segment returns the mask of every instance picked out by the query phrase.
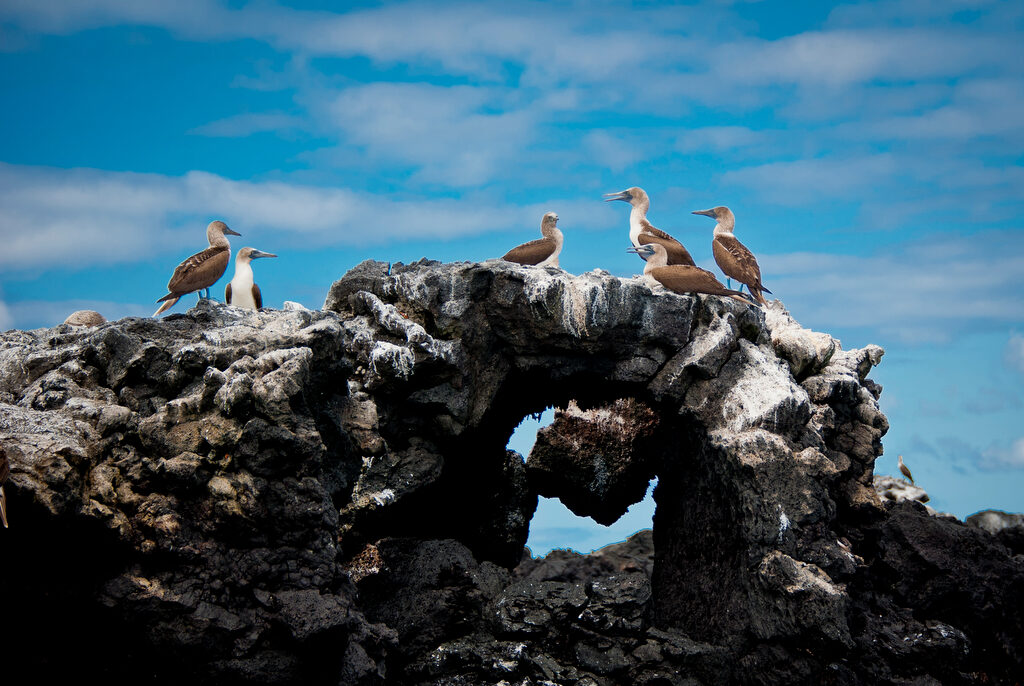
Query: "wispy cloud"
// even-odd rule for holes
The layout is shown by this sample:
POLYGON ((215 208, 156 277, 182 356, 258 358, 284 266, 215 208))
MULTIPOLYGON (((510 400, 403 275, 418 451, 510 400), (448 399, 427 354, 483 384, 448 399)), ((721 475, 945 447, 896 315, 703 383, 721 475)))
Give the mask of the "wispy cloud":
POLYGON ((1017 275, 1024 273, 1024 241, 1018 232, 991 232, 968 238, 939 235, 889 247, 885 252, 866 257, 809 253, 759 256, 766 283, 804 323, 832 330, 836 327, 869 328, 908 343, 944 342, 975 330, 1014 324, 1024 320, 1024 300, 1016 286, 1017 275))
POLYGON ((982 452, 979 467, 988 470, 1013 469, 1024 469, 1024 436, 1012 442, 1008 447, 1002 447, 994 446, 982 452))
POLYGON ((192 129, 188 133, 198 135, 220 137, 244 137, 263 132, 286 133, 304 127, 304 118, 293 115, 271 112, 245 113, 214 121, 192 129))
POLYGON ((580 209, 567 217, 582 228, 605 227, 614 220, 597 202, 562 201, 555 197, 521 206, 483 195, 470 202, 453 198, 398 198, 349 189, 300 185, 277 181, 239 181, 196 170, 180 176, 21 166, 0 163, 0 239, 6 248, 0 252, 0 266, 9 269, 78 264, 88 261, 103 264, 138 261, 159 252, 181 253, 181 244, 196 245, 208 220, 219 217, 244 234, 255 228, 278 235, 280 241, 290 241, 299 236, 310 245, 375 245, 391 240, 441 239, 537 226, 542 213, 552 207, 580 209))
POLYGON ((1024 335, 1015 332, 1012 333, 1008 342, 1004 353, 1004 357, 1008 365, 1012 368, 1024 373, 1024 335))

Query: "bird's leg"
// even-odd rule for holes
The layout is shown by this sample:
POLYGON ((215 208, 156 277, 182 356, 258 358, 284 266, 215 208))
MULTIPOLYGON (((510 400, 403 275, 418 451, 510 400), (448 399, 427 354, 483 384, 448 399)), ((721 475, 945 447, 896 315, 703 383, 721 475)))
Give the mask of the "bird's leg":
POLYGON ((732 289, 731 282, 731 278, 727 277, 727 288, 732 289))
POLYGON ((201 289, 197 291, 198 300, 197 298, 197 305, 203 298, 203 290, 201 289))

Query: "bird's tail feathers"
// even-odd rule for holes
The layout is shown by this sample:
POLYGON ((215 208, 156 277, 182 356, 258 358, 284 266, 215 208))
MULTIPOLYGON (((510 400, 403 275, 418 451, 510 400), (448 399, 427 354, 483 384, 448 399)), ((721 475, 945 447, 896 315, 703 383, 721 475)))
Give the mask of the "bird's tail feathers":
POLYGON ((167 300, 153 315, 151 316, 155 317, 159 315, 174 305, 178 300, 181 297, 172 295, 174 294, 170 294, 164 298, 161 298, 159 302, 167 300), (168 297, 173 298, 167 301, 168 297))

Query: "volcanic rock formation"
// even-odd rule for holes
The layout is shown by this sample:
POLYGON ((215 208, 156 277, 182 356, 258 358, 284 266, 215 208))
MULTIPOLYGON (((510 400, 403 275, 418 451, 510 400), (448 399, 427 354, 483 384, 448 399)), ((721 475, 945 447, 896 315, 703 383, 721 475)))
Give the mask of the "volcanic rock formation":
POLYGON ((883 354, 878 346, 846 351, 831 337, 801 328, 777 302, 765 311, 725 298, 652 293, 643 283, 595 271, 580 276, 495 262, 394 265, 365 261, 332 286, 324 310, 243 311, 209 302, 162 320, 130 318, 89 329, 68 326, 0 334, 0 442, 10 462, 8 531, 0 531, 4 553, 4 624, 14 631, 4 651, 44 682, 81 676, 137 682, 395 684, 1014 683, 1024 655, 1024 560, 991 532, 927 513, 919 502, 883 503, 872 488, 873 468, 887 425, 868 374, 883 354), (578 513, 607 524, 640 498, 656 476, 654 530, 586 557, 560 551, 543 560, 523 559, 523 549, 538 493, 559 498, 578 513), (527 461, 505 448, 510 434, 525 414, 562 407, 527 461))

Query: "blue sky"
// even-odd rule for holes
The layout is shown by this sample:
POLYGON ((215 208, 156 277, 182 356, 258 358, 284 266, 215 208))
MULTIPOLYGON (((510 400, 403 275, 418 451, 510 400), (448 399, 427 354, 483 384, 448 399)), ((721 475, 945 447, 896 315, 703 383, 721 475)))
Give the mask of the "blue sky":
POLYGON ((234 247, 249 245, 281 255, 255 265, 266 303, 320 305, 331 282, 360 260, 483 260, 537 236, 542 213, 556 210, 567 239, 561 266, 576 274, 600 267, 626 277, 639 271, 635 256, 627 255, 627 207, 601 202, 601 194, 639 184, 651 194, 651 222, 681 239, 698 261, 711 266, 711 221, 689 212, 725 203, 737 216, 737 235, 758 255, 766 283, 804 325, 834 334, 849 348, 878 343, 888 351, 873 377, 885 387, 881 402, 892 424, 877 471, 891 473, 901 452, 937 508, 963 516, 987 507, 1024 511, 1024 225, 1024 4, 1015 1, 745 2, 366 3, 347 9, 337 3, 97 0, 4 0, 0 16, 0 329, 52 325, 85 306, 113 317, 151 314, 176 263, 204 246, 204 225, 216 217, 243 234, 234 247))

